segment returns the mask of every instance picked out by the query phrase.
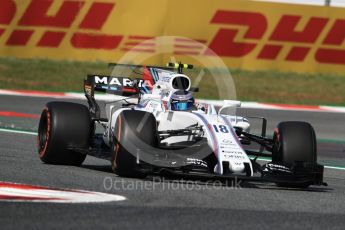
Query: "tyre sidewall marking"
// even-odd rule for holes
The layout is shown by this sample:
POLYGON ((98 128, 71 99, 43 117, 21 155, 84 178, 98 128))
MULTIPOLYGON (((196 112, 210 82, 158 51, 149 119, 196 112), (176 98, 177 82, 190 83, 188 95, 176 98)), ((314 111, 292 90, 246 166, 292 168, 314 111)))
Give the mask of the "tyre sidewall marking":
MULTIPOLYGON (((39 153, 40 154, 40 158, 43 158, 46 153, 48 147, 48 143, 50 139, 51 122, 51 115, 47 107, 45 107, 43 111, 46 113, 47 119, 47 124, 46 137, 44 147, 39 153)), ((39 150, 40 148, 40 135, 38 135, 38 140, 39 150)))
POLYGON ((121 135, 122 121, 122 117, 121 119, 122 113, 120 113, 117 119, 118 128, 117 133, 117 141, 115 135, 114 137, 114 152, 112 156, 112 167, 113 171, 115 171, 117 167, 117 162, 116 164, 117 158, 117 156, 119 152, 120 148, 121 135))

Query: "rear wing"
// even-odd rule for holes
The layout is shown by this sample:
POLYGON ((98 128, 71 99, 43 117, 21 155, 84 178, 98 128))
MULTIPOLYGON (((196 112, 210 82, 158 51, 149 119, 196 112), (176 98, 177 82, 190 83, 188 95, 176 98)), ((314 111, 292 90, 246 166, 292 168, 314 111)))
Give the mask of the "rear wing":
POLYGON ((88 75, 84 82, 84 92, 87 99, 89 105, 89 109, 91 116, 93 120, 102 120, 99 106, 95 99, 94 94, 95 96, 95 91, 108 93, 110 94, 126 96, 135 95, 139 93, 139 88, 137 84, 129 78, 119 77, 115 77, 99 75, 88 75))
POLYGON ((140 90, 143 90, 148 88, 152 88, 152 82, 142 79, 135 79, 133 80, 129 78, 125 77, 116 77, 100 75, 88 75, 86 80, 84 80, 84 90, 86 95, 94 96, 94 91, 124 96, 129 96, 139 94, 140 90))
POLYGON ((91 115, 94 120, 100 120, 100 110, 94 96, 96 92, 102 92, 115 95, 124 96, 134 96, 138 95, 138 98, 140 93, 150 93, 153 87, 154 82, 150 80, 140 79, 132 79, 125 77, 117 77, 101 75, 88 75, 84 82, 84 92, 89 104, 89 108, 91 115))
POLYGON ((109 76, 99 75, 88 75, 86 80, 84 82, 84 88, 85 94, 88 94, 93 97, 95 91, 103 92, 116 95, 127 96, 135 95, 141 93, 150 93, 154 84, 159 78, 157 71, 161 70, 165 70, 172 73, 177 70, 178 73, 182 73, 182 69, 192 69, 193 65, 188 64, 174 63, 168 63, 166 67, 154 66, 148 66, 127 64, 109 63, 108 66, 110 68, 120 67, 137 68, 143 68, 140 78, 133 79, 126 77, 109 76))

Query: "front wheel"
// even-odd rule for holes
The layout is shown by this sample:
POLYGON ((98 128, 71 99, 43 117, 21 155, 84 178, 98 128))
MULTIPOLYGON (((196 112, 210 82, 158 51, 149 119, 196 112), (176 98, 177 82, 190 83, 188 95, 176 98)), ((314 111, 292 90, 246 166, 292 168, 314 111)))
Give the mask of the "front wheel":
POLYGON ((288 122, 280 122, 275 130, 273 139, 274 141, 274 145, 272 159, 273 163, 281 163, 286 165, 290 165, 298 161, 301 162, 309 162, 316 163, 317 159, 317 150, 315 132, 313 128, 310 124, 305 122, 290 121, 288 122))
MULTIPOLYGON (((291 121, 279 123, 275 130, 273 139, 274 143, 272 155, 272 163, 285 166, 290 167, 297 164, 317 165, 317 148, 316 141, 315 132, 313 128, 309 123, 303 122, 291 121)), ((303 184, 291 182, 286 183, 284 182, 282 183, 277 183, 278 186, 285 187, 300 187, 304 188, 309 186, 312 182, 301 183, 303 184)))

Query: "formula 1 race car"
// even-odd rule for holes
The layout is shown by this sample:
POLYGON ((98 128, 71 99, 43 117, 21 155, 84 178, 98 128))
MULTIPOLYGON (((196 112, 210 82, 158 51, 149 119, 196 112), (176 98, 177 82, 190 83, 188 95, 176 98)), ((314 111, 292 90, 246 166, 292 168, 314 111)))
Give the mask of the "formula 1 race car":
POLYGON ((241 106, 239 101, 225 100, 222 107, 216 108, 213 104, 197 102, 192 95, 199 89, 191 87, 191 79, 182 73, 182 69, 192 69, 193 65, 170 63, 165 67, 128 65, 124 64, 108 64, 112 67, 136 68, 141 70, 139 78, 116 76, 88 75, 84 83, 84 90, 89 106, 67 102, 49 102, 43 110, 39 123, 38 136, 38 150, 40 158, 43 162, 53 164, 80 165, 90 155, 110 160, 114 171, 120 176, 141 178, 151 175, 170 176, 194 178, 235 178, 275 182, 278 186, 291 187, 307 187, 311 185, 323 185, 323 166, 317 163, 316 137, 313 127, 305 122, 280 122, 275 130, 272 139, 266 136, 266 119, 262 118, 262 131, 260 135, 250 133, 250 124, 248 118, 227 113, 227 109, 241 106), (95 91, 104 92, 123 97, 105 103, 105 115, 101 117, 100 103, 95 100, 95 91), (258 164, 257 157, 270 157, 272 162, 264 164, 258 164), (255 151, 245 147, 253 143, 260 144, 260 150, 255 151), (103 133, 96 132, 96 126, 105 128, 103 133))

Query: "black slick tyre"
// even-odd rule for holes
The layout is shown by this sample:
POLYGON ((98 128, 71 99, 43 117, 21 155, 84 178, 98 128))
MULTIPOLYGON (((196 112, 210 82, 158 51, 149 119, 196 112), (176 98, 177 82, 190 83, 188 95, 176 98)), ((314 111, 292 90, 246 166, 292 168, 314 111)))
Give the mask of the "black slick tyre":
POLYGON ((139 149, 144 149, 150 147, 157 147, 158 143, 158 137, 156 120, 154 116, 150 113, 142 111, 130 110, 124 110, 118 115, 115 126, 114 135, 113 152, 111 161, 113 170, 120 176, 142 178, 146 176, 144 172, 141 171, 138 165, 138 157, 136 151, 139 149))
MULTIPOLYGON (((275 130, 273 140, 274 140, 274 144, 272 156, 272 162, 277 164, 281 164, 287 166, 291 166, 299 162, 304 163, 317 164, 317 145, 314 128, 308 123, 306 122, 291 121, 279 123, 275 130)), ((278 186, 283 187, 293 187, 304 188, 308 187, 311 183, 300 184, 291 182, 293 183, 277 183, 278 186)))
POLYGON ((277 163, 281 163, 286 165, 290 165, 297 161, 302 162, 317 162, 317 152, 315 132, 313 128, 309 123, 303 122, 291 121, 279 123, 275 130, 273 139, 274 141, 274 145, 272 158, 273 162, 277 163))
POLYGON ((86 157, 86 155, 78 152, 72 151, 71 148, 88 148, 92 132, 92 125, 89 111, 86 106, 79 104, 67 102, 49 102, 43 110, 40 118, 38 132, 38 139, 37 143, 39 156, 42 161, 49 164, 78 165, 82 164, 86 157))

